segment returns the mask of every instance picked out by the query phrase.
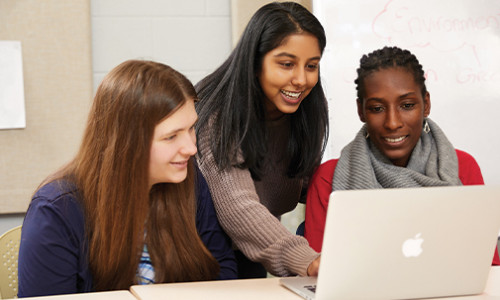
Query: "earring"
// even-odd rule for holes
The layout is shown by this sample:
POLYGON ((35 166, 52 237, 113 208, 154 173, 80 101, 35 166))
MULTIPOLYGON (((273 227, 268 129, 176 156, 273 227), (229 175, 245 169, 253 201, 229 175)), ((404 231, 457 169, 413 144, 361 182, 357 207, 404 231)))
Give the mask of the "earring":
POLYGON ((370 133, 366 132, 365 138, 368 139, 370 135, 368 134, 370 133))
POLYGON ((425 133, 429 133, 430 131, 430 127, 427 120, 426 119, 424 123, 424 127, 423 129, 425 133))

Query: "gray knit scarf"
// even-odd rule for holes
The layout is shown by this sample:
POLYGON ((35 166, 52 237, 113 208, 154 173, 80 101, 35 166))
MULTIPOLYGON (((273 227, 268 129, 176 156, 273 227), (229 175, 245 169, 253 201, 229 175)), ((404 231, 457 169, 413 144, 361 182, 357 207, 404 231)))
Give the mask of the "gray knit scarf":
POLYGON ((432 186, 462 185, 458 175, 458 161, 455 150, 438 125, 428 118, 426 118, 431 130, 427 133, 422 130, 422 134, 411 155, 407 167, 394 166, 391 161, 379 151, 366 135, 366 124, 361 128, 354 140, 343 149, 335 170, 332 185, 332 190, 372 189, 387 188, 421 187, 432 186))

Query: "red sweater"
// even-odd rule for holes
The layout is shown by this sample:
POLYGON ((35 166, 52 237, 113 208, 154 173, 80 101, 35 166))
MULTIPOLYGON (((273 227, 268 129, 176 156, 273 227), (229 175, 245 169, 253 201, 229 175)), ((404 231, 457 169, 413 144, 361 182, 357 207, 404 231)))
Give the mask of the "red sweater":
MULTIPOLYGON (((305 219, 305 237, 308 241, 311 247, 318 252, 321 252, 327 210, 329 198, 332 191, 332 183, 334 171, 339 159, 332 159, 320 165, 313 176, 308 189, 305 219)), ((463 185, 482 185, 484 182, 479 166, 473 157, 464 151, 456 150, 459 168, 459 177, 463 185)), ((494 252, 493 265, 500 265, 500 259, 497 251, 494 252)))

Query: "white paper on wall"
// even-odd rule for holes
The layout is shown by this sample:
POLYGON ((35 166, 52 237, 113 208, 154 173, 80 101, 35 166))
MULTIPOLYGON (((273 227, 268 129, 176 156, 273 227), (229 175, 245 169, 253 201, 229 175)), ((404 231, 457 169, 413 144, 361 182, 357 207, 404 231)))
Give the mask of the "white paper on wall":
POLYGON ((0 41, 0 129, 26 128, 25 107, 24 94, 23 75, 22 58, 21 45, 20 41, 0 41))

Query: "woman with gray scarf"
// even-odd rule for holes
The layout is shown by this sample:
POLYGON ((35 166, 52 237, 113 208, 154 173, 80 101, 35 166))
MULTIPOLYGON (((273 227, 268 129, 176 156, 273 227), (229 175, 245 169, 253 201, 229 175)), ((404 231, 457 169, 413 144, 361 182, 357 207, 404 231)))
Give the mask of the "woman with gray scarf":
MULTIPOLYGON (((321 251, 327 209, 330 193, 337 190, 422 187, 456 185, 471 185, 484 184, 480 169, 474 158, 466 152, 455 149, 437 124, 428 118, 431 106, 429 93, 426 88, 423 68, 413 54, 408 51, 395 47, 385 47, 362 57, 357 71, 358 77, 355 81, 357 92, 357 105, 359 118, 364 124, 352 142, 342 150, 340 158, 325 162, 315 172, 308 190, 306 210, 305 236, 313 250, 321 251)), ((497 251, 494 252, 493 264, 500 264, 497 251)))

